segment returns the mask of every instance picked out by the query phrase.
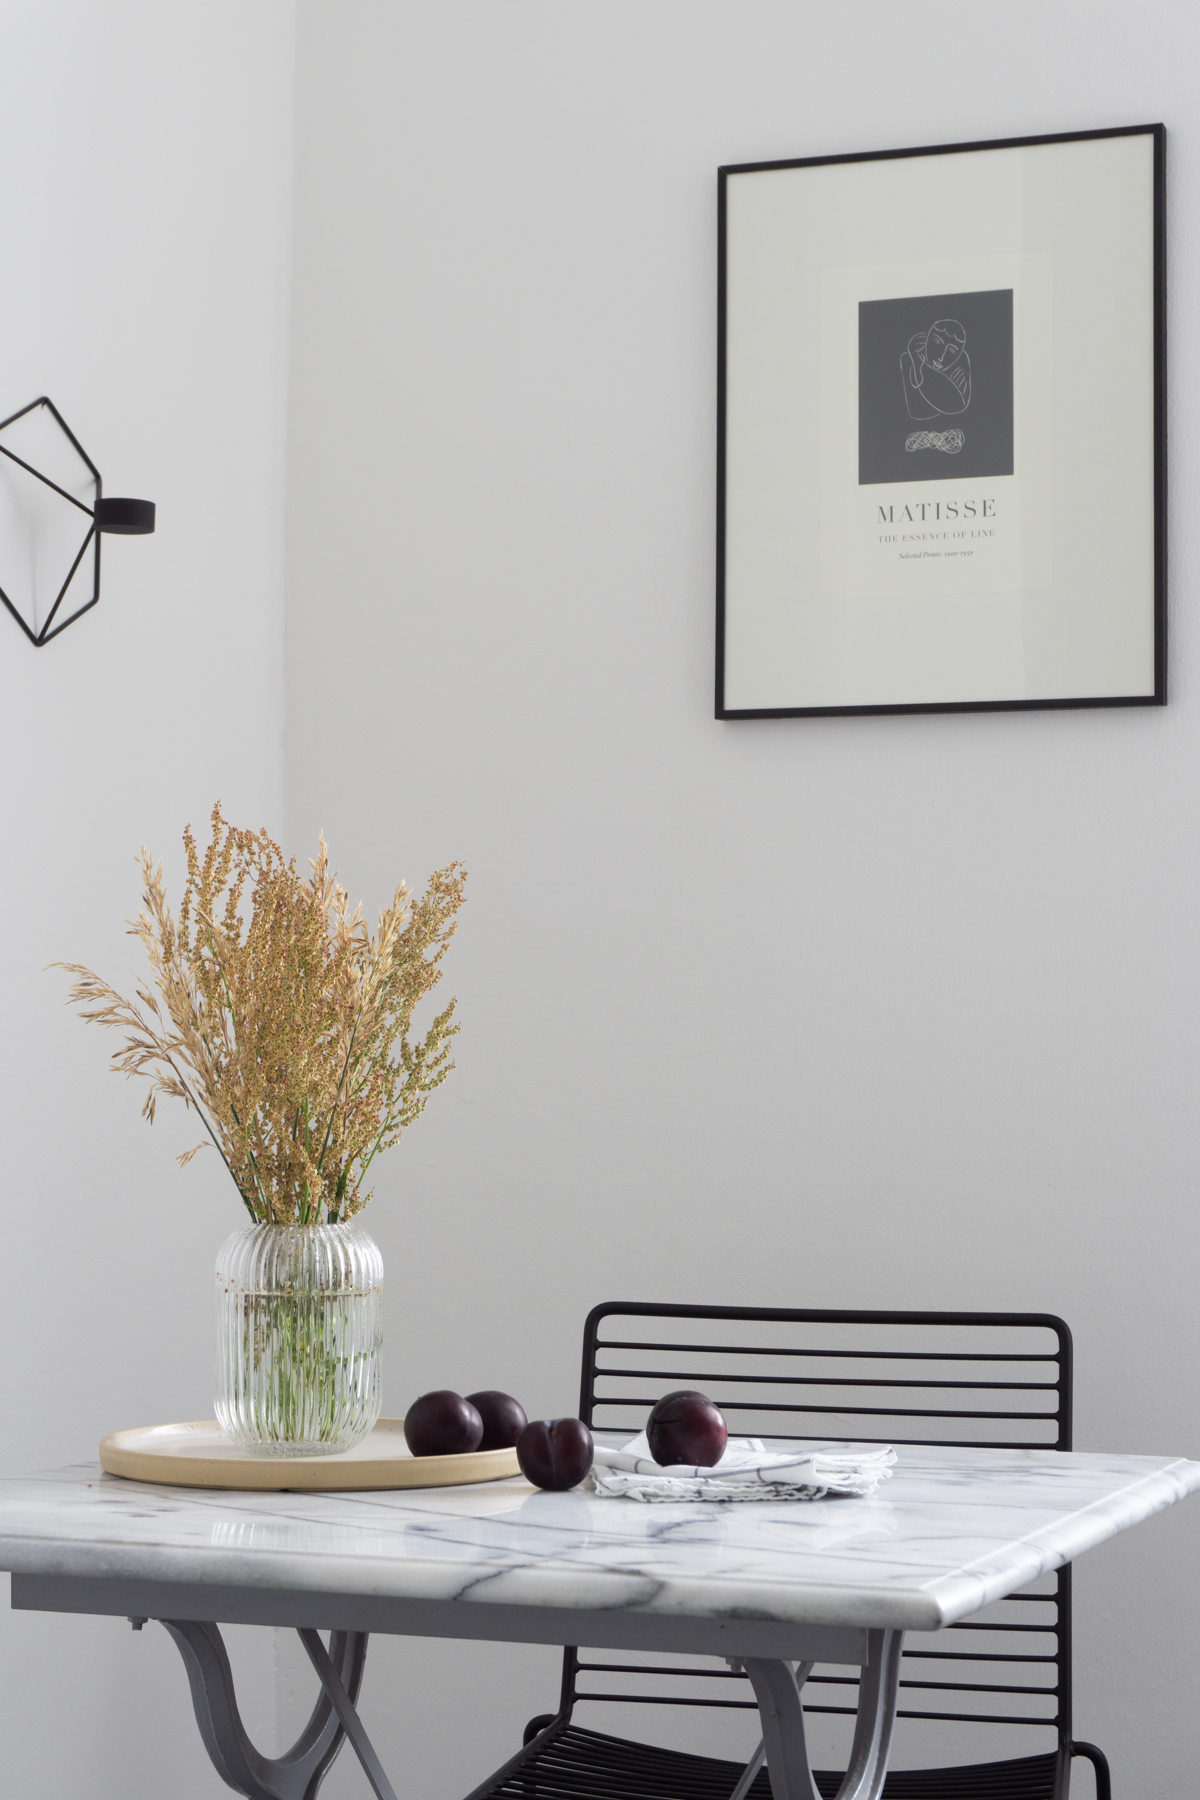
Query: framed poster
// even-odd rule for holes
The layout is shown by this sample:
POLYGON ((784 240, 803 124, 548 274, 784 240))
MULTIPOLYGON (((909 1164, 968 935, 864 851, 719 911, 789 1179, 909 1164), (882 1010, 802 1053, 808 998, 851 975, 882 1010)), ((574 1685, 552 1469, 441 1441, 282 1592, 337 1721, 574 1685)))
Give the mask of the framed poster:
POLYGON ((720 169, 717 713, 718 718, 1163 704, 1165 659, 1164 127, 1151 126, 720 169))

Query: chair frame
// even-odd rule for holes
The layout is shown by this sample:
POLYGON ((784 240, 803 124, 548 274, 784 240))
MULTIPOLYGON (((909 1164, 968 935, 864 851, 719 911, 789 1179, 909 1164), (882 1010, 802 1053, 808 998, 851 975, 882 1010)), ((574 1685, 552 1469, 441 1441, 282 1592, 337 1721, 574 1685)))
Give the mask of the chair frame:
MULTIPOLYGON (((860 1363, 865 1360, 1007 1362, 1034 1361, 1057 1364, 1056 1380, 1037 1383, 972 1381, 960 1384, 976 1390, 992 1387, 1016 1393, 1031 1388, 1056 1395, 1054 1412, 959 1412, 952 1407, 771 1406, 770 1401, 721 1403, 724 1411, 775 1411, 818 1416, 822 1413, 941 1420, 950 1426, 955 1419, 1040 1420, 1056 1426, 1056 1441, 1027 1443, 1011 1438, 993 1443, 951 1436, 859 1440, 928 1447, 952 1446, 1071 1450, 1073 1417, 1073 1351, 1070 1330, 1060 1317, 1043 1313, 735 1307, 611 1301, 594 1307, 585 1322, 579 1416, 592 1429, 597 1407, 649 1408, 659 1395, 612 1400, 596 1393, 598 1375, 638 1376, 641 1370, 601 1370, 598 1359, 603 1348, 728 1355, 779 1354, 761 1345, 650 1344, 601 1338, 603 1322, 610 1317, 758 1323, 991 1328, 1041 1327, 1054 1333, 1058 1350, 1041 1355, 1002 1352, 853 1350, 830 1352, 792 1350, 786 1355, 844 1356, 860 1363)), ((1035 1691, 1054 1696, 1056 1711, 1053 1719, 998 1714, 899 1709, 897 1719, 1037 1725, 1058 1732, 1053 1800, 1066 1800, 1072 1758, 1083 1757, 1094 1765, 1097 1800, 1111 1800, 1110 1774, 1104 1754, 1094 1745, 1072 1738, 1071 1568, 1059 1569, 1053 1594, 1010 1597, 1056 1604, 1055 1624, 1032 1627, 1057 1636, 1054 1656, 1055 1672, 1054 1688, 1031 1690, 991 1682, 905 1683, 935 1690, 939 1686, 987 1695, 1035 1691)), ((523 1734, 526 1747, 567 1729, 578 1702, 632 1700, 642 1703, 754 1709, 755 1701, 642 1694, 589 1693, 580 1689, 579 1676, 593 1671, 680 1674, 680 1669, 634 1664, 581 1662, 578 1647, 565 1649, 558 1713, 532 1718, 523 1734)), ((789 1387, 887 1387, 887 1378, 777 1377, 727 1375, 713 1378, 762 1383, 786 1381, 789 1387)), ((906 1651, 915 1660, 972 1661, 972 1653, 947 1650, 906 1651)), ((946 1393, 955 1383, 914 1378, 890 1383, 907 1391, 924 1386, 946 1393)), ((855 1707, 805 1702, 805 1712, 854 1715, 855 1707)), ((475 1793, 481 1797, 530 1754, 528 1748, 475 1793)), ((855 1677, 816 1675, 809 1680, 825 1686, 856 1685, 855 1677)), ((762 1436, 818 1436, 820 1432, 800 1425, 793 1431, 762 1436)), ((740 1674, 705 1670, 718 1683, 745 1679, 740 1674)), ((998 1629, 965 1621, 946 1630, 998 1629)), ((998 1628, 1027 1632, 1030 1628, 1010 1624, 998 1628)), ((664 1371, 647 1370, 648 1378, 663 1378, 664 1371)), ((999 1655, 974 1658, 996 1664, 999 1655)))

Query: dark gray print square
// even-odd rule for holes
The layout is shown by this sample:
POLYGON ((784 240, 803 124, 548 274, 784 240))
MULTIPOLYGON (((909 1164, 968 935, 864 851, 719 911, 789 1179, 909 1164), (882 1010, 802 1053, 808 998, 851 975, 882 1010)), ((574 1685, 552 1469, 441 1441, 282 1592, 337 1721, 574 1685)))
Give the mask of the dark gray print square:
POLYGON ((1013 376, 1012 289, 859 302, 859 484, 945 480, 1013 474, 1013 376))

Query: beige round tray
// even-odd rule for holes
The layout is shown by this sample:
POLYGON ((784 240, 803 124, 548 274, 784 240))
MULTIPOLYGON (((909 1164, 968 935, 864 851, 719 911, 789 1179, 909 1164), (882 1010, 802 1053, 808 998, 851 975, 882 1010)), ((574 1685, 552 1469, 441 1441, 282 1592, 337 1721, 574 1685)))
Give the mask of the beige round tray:
POLYGON ((261 1456, 243 1451, 224 1435, 215 1421, 187 1422, 115 1432, 101 1439, 101 1466, 110 1474, 158 1484, 221 1489, 288 1490, 337 1490, 439 1487, 491 1481, 520 1473, 515 1448, 452 1455, 413 1457, 405 1443, 401 1419, 380 1419, 365 1439, 352 1450, 328 1456, 290 1457, 261 1456))

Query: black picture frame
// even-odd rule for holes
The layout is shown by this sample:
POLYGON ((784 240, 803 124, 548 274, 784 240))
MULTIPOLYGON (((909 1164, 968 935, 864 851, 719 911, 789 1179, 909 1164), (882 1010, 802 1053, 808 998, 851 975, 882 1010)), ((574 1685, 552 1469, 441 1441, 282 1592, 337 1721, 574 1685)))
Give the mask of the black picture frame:
MULTIPOLYGON (((1165 704, 1167 697, 1167 466, 1165 230, 1166 130, 1157 123, 962 143, 726 165, 718 170, 718 331, 715 716, 721 720, 913 713, 1018 711, 1165 704), (730 593, 730 420, 731 414, 730 317, 731 261, 738 253, 731 243, 731 196, 744 177, 853 165, 908 162, 924 171, 937 166, 919 159, 971 156, 1129 138, 1150 138, 1152 151, 1151 218, 1147 221, 1151 263, 1148 309, 1153 338, 1147 369, 1152 405, 1151 447, 1141 479, 1152 478, 1152 521, 1145 531, 1145 591, 1138 600, 1144 676, 1134 691, 972 695, 904 698, 839 694, 829 703, 786 702, 786 694, 754 694, 730 681, 730 627, 737 607, 750 607, 749 584, 743 579, 735 602, 730 593), (768 698, 779 703, 745 703, 768 698)), ((860 324, 859 369, 865 367, 860 324)), ((749 279, 739 274, 743 293, 749 279)), ((946 432, 944 441, 963 433, 946 432)))

